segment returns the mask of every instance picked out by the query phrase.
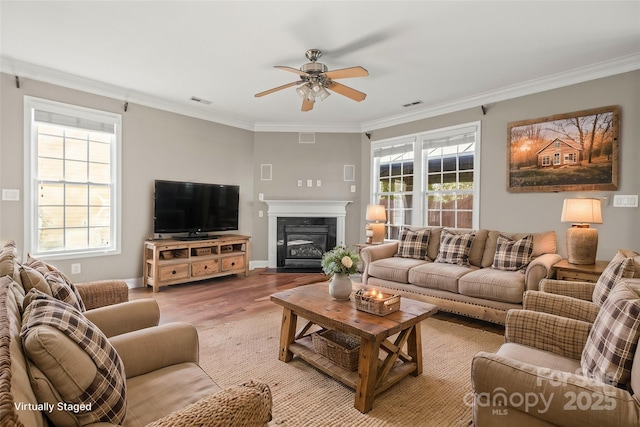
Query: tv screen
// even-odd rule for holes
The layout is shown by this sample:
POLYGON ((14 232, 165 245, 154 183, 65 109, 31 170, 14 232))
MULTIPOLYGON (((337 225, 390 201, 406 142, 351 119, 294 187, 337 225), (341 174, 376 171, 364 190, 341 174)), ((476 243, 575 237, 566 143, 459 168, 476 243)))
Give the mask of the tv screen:
POLYGON ((154 233, 183 233, 187 232, 193 235, 214 231, 238 230, 239 185, 228 185, 156 180, 154 198, 154 233))

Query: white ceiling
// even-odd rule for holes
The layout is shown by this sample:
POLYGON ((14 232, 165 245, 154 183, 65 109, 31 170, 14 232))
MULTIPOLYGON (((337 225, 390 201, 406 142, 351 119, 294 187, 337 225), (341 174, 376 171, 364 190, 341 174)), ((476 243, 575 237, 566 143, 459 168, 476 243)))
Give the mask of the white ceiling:
POLYGON ((407 1, 101 1, 0 1, 1 36, 0 49, 2 72, 72 87, 130 102, 153 106, 251 130, 293 130, 361 132, 460 109, 486 105, 518 96, 640 68, 640 1, 407 1), (320 48, 324 54, 320 61, 331 70, 359 65, 369 70, 370 76, 339 81, 369 95, 360 104, 335 93, 308 112, 300 112, 301 100, 293 87, 256 99, 253 94, 297 80, 297 75, 273 68, 274 64, 298 68, 307 61, 304 55, 308 48, 320 48), (189 99, 194 96, 213 102, 209 105, 198 104, 189 99), (401 105, 420 100, 423 104, 405 108, 401 105))

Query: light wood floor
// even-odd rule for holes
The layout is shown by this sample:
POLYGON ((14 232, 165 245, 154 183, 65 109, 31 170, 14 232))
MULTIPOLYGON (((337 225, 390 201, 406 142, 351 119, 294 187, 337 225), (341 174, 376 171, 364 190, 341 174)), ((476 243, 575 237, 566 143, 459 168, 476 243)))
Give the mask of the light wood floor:
MULTIPOLYGON (((259 313, 280 310, 280 307, 270 301, 270 294, 295 287, 326 280, 326 276, 320 273, 273 273, 266 269, 256 269, 251 271, 249 277, 230 276, 185 284, 162 287, 159 292, 153 293, 151 287, 130 289, 129 299, 154 298, 160 307, 161 323, 183 321, 191 323, 198 327, 209 326, 229 322, 259 313)), ((503 334, 504 327, 490 323, 446 313, 437 313, 435 317, 480 329, 503 334)))

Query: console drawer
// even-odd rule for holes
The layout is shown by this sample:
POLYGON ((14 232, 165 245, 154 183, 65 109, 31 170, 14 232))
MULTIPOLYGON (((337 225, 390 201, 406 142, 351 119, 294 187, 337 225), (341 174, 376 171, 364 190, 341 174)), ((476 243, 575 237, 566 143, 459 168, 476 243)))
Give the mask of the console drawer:
POLYGON ((235 270, 244 268, 244 258, 243 254, 238 256, 227 257, 222 259, 222 271, 235 270))
POLYGON ((162 282, 183 279, 189 277, 189 263, 183 264, 175 264, 164 266, 159 267, 159 280, 162 282))
POLYGON ((200 261, 196 261, 192 262, 192 275, 193 277, 210 275, 218 272, 218 259, 209 259, 211 260, 200 261))

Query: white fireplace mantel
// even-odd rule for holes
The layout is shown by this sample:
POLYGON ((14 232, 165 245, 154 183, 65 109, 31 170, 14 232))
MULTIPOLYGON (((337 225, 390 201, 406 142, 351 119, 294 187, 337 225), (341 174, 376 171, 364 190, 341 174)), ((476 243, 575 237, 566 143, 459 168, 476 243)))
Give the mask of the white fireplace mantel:
POLYGON ((333 217, 337 219, 336 230, 336 242, 339 244, 345 244, 346 207, 352 201, 316 200, 263 200, 268 206, 268 268, 277 268, 277 217, 323 217, 328 218, 333 217))

